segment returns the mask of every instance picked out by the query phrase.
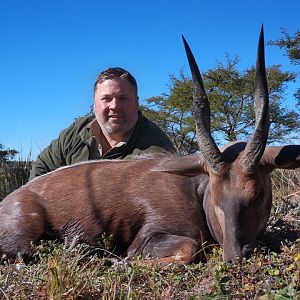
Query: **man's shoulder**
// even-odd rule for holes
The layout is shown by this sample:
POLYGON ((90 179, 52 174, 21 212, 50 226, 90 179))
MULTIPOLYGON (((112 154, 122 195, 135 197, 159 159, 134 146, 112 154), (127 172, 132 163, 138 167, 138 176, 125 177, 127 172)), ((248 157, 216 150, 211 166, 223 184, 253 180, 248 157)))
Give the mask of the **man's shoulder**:
POLYGON ((155 123, 143 115, 143 120, 145 124, 145 127, 149 130, 153 131, 154 132, 160 133, 164 133, 160 127, 155 123))
POLYGON ((155 123, 143 115, 142 116, 143 120, 145 128, 145 129, 150 131, 154 133, 155 134, 161 135, 165 136, 166 135, 160 127, 155 123))
POLYGON ((95 116, 93 115, 86 115, 88 116, 79 117, 74 120, 69 126, 70 127, 65 128, 62 132, 70 132, 77 131, 75 132, 81 131, 83 128, 88 127, 86 128, 90 127, 91 122, 95 119, 95 116))
POLYGON ((165 132, 156 124, 143 115, 144 131, 144 136, 149 142, 154 144, 160 146, 172 149, 174 149, 174 147, 171 141, 165 132))
POLYGON ((81 117, 76 118, 73 123, 72 123, 70 127, 81 128, 86 126, 90 126, 88 125, 95 119, 95 115, 93 114, 89 114, 89 115, 81 117))
POLYGON ((95 116, 93 115, 90 115, 86 116, 77 118, 66 128, 61 131, 59 138, 62 141, 68 141, 76 139, 81 139, 82 134, 84 136, 88 135, 88 129, 90 125, 95 118, 95 116))

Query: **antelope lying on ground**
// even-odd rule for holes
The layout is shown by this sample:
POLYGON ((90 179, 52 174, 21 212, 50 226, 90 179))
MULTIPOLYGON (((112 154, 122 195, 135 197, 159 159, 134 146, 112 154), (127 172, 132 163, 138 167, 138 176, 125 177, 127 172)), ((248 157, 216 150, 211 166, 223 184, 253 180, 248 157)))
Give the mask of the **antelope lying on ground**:
POLYGON ((31 256, 30 241, 49 238, 56 238, 69 241, 76 237, 80 240, 93 245, 106 233, 113 234, 115 242, 115 253, 120 255, 150 257, 157 258, 162 263, 177 262, 187 264, 198 259, 198 254, 204 242, 213 238, 223 246, 223 257, 225 261, 238 261, 249 254, 254 247, 258 236, 263 232, 269 216, 272 203, 270 172, 276 168, 292 169, 300 167, 300 145, 291 145, 280 147, 266 147, 269 125, 268 91, 265 71, 263 31, 261 31, 258 52, 254 95, 256 120, 254 132, 247 143, 241 142, 232 143, 220 151, 210 135, 210 109, 198 68, 188 45, 184 42, 192 74, 194 87, 194 105, 199 147, 202 154, 181 157, 170 155, 134 160, 92 161, 62 168, 35 179, 6 197, 0 204, 0 253, 10 258, 18 255, 31 256))

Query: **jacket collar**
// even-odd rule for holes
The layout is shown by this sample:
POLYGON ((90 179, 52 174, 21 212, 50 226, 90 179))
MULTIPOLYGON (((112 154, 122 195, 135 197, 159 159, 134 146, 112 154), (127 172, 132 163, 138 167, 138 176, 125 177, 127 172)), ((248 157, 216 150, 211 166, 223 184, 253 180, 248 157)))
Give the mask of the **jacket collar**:
MULTIPOLYGON (((123 142, 121 142, 119 146, 125 146, 123 145, 130 147, 130 148, 136 144, 137 140, 145 125, 144 118, 141 112, 142 111, 138 111, 138 119, 134 127, 128 134, 123 142)), ((96 119, 95 115, 93 115, 89 117, 90 121, 83 129, 80 133, 80 136, 83 142, 91 146, 93 144, 96 142, 94 135, 93 137, 92 128, 94 126, 98 126, 100 131, 101 129, 96 119)))

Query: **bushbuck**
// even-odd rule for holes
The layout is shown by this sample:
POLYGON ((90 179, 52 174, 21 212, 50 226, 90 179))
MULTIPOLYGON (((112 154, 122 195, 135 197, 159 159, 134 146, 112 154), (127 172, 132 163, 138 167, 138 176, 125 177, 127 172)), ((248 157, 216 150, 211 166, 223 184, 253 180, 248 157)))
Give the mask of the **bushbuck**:
POLYGON ((194 90, 194 109, 200 154, 189 155, 180 157, 172 154, 149 157, 133 160, 104 160, 81 163, 61 168, 33 180, 9 195, 0 204, 0 253, 10 257, 31 255, 30 241, 53 238, 69 241, 75 239, 93 245, 99 241, 104 233, 113 235, 116 254, 130 257, 138 255, 144 258, 154 258, 164 264, 175 262, 186 264, 196 261, 205 241, 216 240, 223 248, 223 260, 237 262, 252 251, 255 246, 257 238, 265 229, 269 216, 272 203, 272 195, 270 173, 276 168, 294 169, 300 167, 300 145, 266 147, 269 128, 269 102, 264 57, 263 27, 259 38, 254 91, 255 113, 255 128, 248 142, 234 142, 219 150, 210 133, 210 109, 199 70, 187 42, 183 39, 192 74, 194 90))

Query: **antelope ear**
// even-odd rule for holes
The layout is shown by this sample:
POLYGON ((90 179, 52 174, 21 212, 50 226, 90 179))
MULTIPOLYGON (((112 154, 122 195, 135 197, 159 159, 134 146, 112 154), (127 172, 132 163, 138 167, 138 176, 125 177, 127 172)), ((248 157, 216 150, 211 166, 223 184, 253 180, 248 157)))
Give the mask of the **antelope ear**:
POLYGON ((191 177, 199 175, 199 174, 208 173, 207 167, 208 168, 207 164, 202 156, 198 155, 188 155, 186 156, 177 156, 163 160, 153 167, 152 170, 153 171, 169 173, 185 176, 187 176, 191 177))
POLYGON ((300 145, 287 145, 285 146, 280 146, 266 147, 265 151, 262 158, 261 159, 260 164, 272 171, 276 168, 289 169, 293 169, 300 168, 300 145))

